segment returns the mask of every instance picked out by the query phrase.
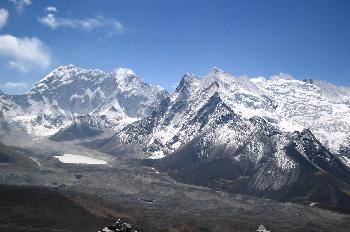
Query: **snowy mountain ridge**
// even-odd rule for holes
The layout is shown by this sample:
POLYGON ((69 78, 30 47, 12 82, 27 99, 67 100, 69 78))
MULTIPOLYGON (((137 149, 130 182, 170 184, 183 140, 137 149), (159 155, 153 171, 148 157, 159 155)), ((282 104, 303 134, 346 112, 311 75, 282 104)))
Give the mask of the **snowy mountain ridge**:
POLYGON ((116 129, 124 128, 123 126, 144 116, 154 109, 161 99, 167 97, 168 93, 163 89, 157 86, 153 86, 149 85, 135 75, 132 70, 124 68, 116 69, 110 73, 106 73, 97 69, 93 70, 79 68, 73 65, 61 66, 51 72, 41 80, 27 94, 14 96, 2 94, 0 101, 1 110, 4 117, 16 123, 28 133, 39 136, 45 136, 54 134, 60 129, 69 125, 75 117, 90 114, 101 121, 100 124, 105 124, 116 129))
MULTIPOLYGON (((182 137, 184 131, 194 114, 198 112, 209 100, 216 93, 222 102, 226 105, 236 114, 248 119, 255 117, 253 116, 262 118, 277 128, 284 132, 302 131, 305 129, 310 129, 322 143, 334 152, 338 152, 343 146, 348 147, 350 143, 349 133, 350 129, 350 109, 349 105, 335 100, 325 93, 328 86, 323 87, 306 81, 295 80, 290 75, 281 73, 270 78, 257 78, 235 77, 215 67, 207 76, 199 77, 192 74, 186 74, 181 81, 175 92, 169 99, 168 110, 161 119, 158 119, 159 125, 154 128, 150 141, 162 141, 163 145, 171 143, 172 137, 182 137)), ((173 151, 177 148, 174 144, 173 151)), ((174 143, 179 146, 181 143, 174 143)), ((347 89, 342 87, 341 90, 347 89)))
MULTIPOLYGON (((198 134, 197 128, 193 128, 189 133, 185 129, 194 125, 187 125, 194 120, 196 114, 211 104, 210 100, 214 96, 234 113, 247 120, 253 117, 258 117, 264 119, 272 126, 284 132, 293 132, 308 129, 326 146, 334 152, 350 146, 350 139, 349 135, 350 127, 350 89, 315 80, 297 80, 287 74, 280 73, 269 78, 261 77, 254 78, 242 77, 236 77, 218 68, 214 68, 209 74, 203 77, 188 73, 183 77, 174 93, 170 95, 163 89, 157 86, 152 86, 139 79, 132 70, 124 68, 116 69, 109 73, 96 69, 84 69, 71 65, 57 67, 36 84, 33 89, 24 95, 13 96, 4 94, 0 94, 1 111, 5 118, 16 123, 26 131, 31 134, 43 136, 51 135, 71 124, 76 116, 83 116, 94 126, 98 128, 106 128, 118 132, 128 125, 147 118, 163 107, 164 115, 159 115, 149 135, 147 144, 160 143, 164 150, 155 151, 149 155, 157 157, 175 150, 191 138, 186 138, 186 133, 198 134), (184 141, 175 142, 173 138, 182 136, 184 141)), ((130 136, 121 134, 121 138, 130 136)))

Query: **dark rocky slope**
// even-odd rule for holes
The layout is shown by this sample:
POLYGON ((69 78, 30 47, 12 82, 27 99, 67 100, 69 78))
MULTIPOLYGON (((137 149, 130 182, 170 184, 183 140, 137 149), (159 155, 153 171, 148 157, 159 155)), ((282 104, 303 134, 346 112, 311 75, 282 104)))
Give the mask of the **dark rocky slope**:
POLYGON ((100 129, 92 126, 87 122, 83 120, 75 120, 74 122, 67 127, 61 129, 56 133, 55 134, 50 136, 49 139, 55 141, 68 141, 76 139, 82 139, 92 137, 99 135, 103 133, 103 130, 100 129))
POLYGON ((266 151, 258 162, 254 162, 249 156, 249 148, 256 139, 262 140, 267 144, 271 145, 271 149, 275 149, 272 138, 259 133, 250 138, 239 150, 230 150, 223 146, 207 145, 203 147, 202 137, 197 137, 170 155, 159 160, 147 160, 143 162, 148 165, 152 165, 162 171, 167 172, 175 179, 181 182, 210 187, 215 189, 267 198, 271 198, 284 201, 292 201, 307 204, 315 202, 323 207, 332 208, 346 212, 350 212, 350 170, 333 154, 320 144, 310 131, 306 130, 300 133, 294 133, 290 142, 284 149, 286 154, 293 162, 293 168, 282 168, 276 165, 277 161, 270 151, 266 151), (209 146, 211 151, 207 151, 208 156, 200 156, 209 146), (237 159, 237 154, 244 158, 237 159))

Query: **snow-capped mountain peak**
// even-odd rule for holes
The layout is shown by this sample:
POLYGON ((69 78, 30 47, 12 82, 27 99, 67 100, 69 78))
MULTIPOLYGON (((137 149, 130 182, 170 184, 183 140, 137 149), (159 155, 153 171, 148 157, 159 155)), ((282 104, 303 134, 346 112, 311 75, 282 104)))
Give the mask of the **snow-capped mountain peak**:
MULTIPOLYGON (((165 90, 149 85, 136 76, 132 70, 124 68, 120 68, 108 73, 102 71, 97 69, 84 69, 71 65, 67 66, 61 66, 53 70, 41 80, 26 94, 9 98, 6 104, 15 107, 16 110, 9 108, 2 109, 10 120, 14 121, 22 126, 27 132, 39 135, 46 135, 54 133, 71 122, 75 116, 92 114, 104 121, 101 125, 107 125, 115 129, 119 129, 134 120, 145 116, 154 109, 161 100, 169 95, 165 90), (105 112, 113 112, 113 115, 105 112), (117 114, 117 118, 113 117, 117 114), (112 109, 111 111, 105 109, 112 109)), ((2 106, 6 102, 1 102, 2 106)))
POLYGON ((228 75, 230 74, 221 69, 215 66, 214 66, 210 72, 209 75, 214 75, 212 76, 217 75, 221 75, 225 74, 223 75, 228 74, 228 75))
POLYGON ((83 69, 75 66, 71 64, 67 66, 60 66, 52 71, 37 83, 32 90, 29 91, 28 94, 34 94, 39 93, 41 94, 46 91, 53 91, 58 88, 67 86, 68 85, 73 84, 80 81, 102 81, 98 79, 103 79, 106 73, 97 69, 91 70, 93 69, 83 69))

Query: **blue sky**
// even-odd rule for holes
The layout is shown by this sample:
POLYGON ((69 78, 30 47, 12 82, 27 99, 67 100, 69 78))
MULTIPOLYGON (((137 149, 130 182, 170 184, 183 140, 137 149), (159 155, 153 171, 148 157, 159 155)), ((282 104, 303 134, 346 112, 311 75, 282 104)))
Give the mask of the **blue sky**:
POLYGON ((203 76, 216 66, 234 75, 263 76, 267 77, 280 72, 289 73, 298 79, 311 78, 325 80, 339 85, 350 86, 350 1, 332 0, 240 0, 175 0, 58 0, 54 1, 32 0, 0 0, 0 13, 0 89, 7 93, 24 93, 52 69, 60 65, 74 64, 84 68, 98 68, 107 72, 119 67, 127 67, 132 69, 143 79, 152 84, 159 84, 169 90, 179 81, 184 73, 189 72, 203 76))

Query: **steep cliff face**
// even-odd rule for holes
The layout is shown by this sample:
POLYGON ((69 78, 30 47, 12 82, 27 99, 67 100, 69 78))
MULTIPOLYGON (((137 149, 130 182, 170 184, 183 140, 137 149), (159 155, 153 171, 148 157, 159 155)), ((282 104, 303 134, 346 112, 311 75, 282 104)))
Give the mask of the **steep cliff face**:
POLYGON ((350 186, 350 169, 344 165, 341 161, 319 142, 308 130, 292 133, 281 133, 261 127, 248 137, 239 148, 233 148, 223 144, 214 144, 204 136, 197 137, 183 146, 173 153, 161 159, 149 161, 152 165, 161 171, 167 172, 174 178, 179 181, 191 184, 199 185, 232 192, 289 201, 306 202, 317 202, 323 206, 340 208, 346 211, 350 206, 350 198, 349 194, 350 186))
POLYGON ((67 127, 61 129, 56 133, 55 134, 50 136, 49 139, 55 141, 68 141, 76 139, 82 139, 92 137, 99 135, 103 133, 103 130, 95 127, 94 124, 90 123, 86 119, 85 117, 78 117, 67 127))

